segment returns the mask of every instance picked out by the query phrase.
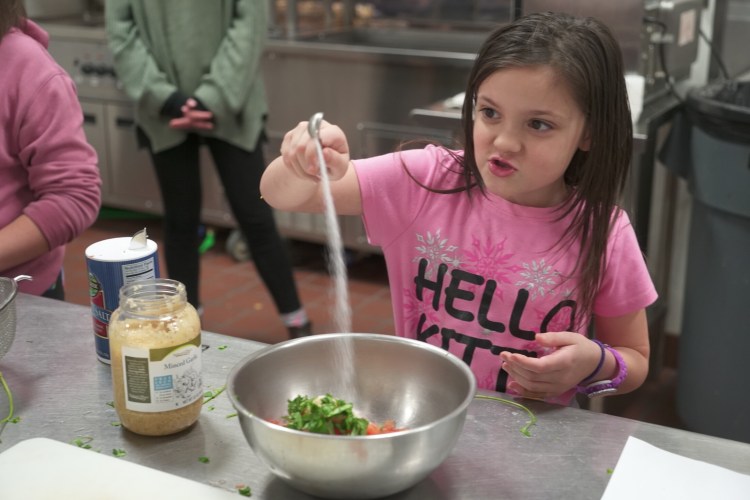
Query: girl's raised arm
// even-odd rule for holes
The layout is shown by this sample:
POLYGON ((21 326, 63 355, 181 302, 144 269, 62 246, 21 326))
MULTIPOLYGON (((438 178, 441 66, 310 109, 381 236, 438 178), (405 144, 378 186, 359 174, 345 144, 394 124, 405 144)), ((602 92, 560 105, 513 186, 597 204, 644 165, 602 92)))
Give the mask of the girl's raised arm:
MULTIPOLYGON (((325 207, 319 175, 318 157, 315 143, 308 133, 308 121, 303 121, 285 135, 281 148, 281 155, 270 163, 261 180, 261 195, 272 207, 287 211, 322 213, 325 207)), ((362 207, 358 181, 355 171, 351 166, 348 143, 345 135, 339 127, 323 121, 321 125, 319 134, 330 183, 331 192, 337 213, 343 215, 361 215, 362 207)))

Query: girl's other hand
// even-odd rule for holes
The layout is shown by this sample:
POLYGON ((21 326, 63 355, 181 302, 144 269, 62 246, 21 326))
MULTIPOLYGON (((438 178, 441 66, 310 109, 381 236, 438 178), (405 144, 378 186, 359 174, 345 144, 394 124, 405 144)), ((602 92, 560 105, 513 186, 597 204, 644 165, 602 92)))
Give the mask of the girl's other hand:
MULTIPOLYGON (((320 168, 315 140, 308 134, 308 121, 303 121, 285 135, 281 148, 281 155, 285 164, 295 172, 298 176, 318 180, 320 176, 320 168)), ((327 166, 329 179, 335 181, 343 177, 349 166, 350 159, 348 143, 344 132, 337 126, 323 120, 320 126, 319 135, 323 152, 323 158, 327 166)))
POLYGON ((600 347, 582 334, 571 332, 550 332, 537 334, 535 340, 541 347, 554 349, 550 354, 537 358, 530 357, 515 353, 502 352, 500 356, 504 362, 502 367, 512 378, 507 388, 520 396, 533 399, 548 399, 558 396, 575 387, 597 367, 601 354, 600 347))

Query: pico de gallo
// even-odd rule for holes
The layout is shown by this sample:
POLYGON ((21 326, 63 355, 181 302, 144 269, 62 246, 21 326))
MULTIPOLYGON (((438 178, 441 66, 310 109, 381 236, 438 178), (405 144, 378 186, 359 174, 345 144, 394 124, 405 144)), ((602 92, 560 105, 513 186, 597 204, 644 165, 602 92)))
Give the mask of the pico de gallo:
POLYGON ((355 436, 384 434, 399 431, 393 420, 386 420, 381 426, 364 418, 356 416, 353 410, 353 404, 327 394, 315 398, 299 395, 293 399, 288 401, 288 413, 279 420, 271 420, 274 424, 282 425, 292 429, 321 434, 338 435, 350 435, 355 436))

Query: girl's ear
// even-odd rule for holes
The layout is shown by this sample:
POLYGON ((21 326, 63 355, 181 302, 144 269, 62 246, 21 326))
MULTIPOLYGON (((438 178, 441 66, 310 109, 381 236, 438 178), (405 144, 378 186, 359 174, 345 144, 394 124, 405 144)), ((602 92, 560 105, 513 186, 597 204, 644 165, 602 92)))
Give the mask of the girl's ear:
POLYGON ((582 136, 581 140, 580 140, 578 148, 583 151, 589 151, 590 149, 591 144, 590 132, 588 128, 587 128, 582 136))

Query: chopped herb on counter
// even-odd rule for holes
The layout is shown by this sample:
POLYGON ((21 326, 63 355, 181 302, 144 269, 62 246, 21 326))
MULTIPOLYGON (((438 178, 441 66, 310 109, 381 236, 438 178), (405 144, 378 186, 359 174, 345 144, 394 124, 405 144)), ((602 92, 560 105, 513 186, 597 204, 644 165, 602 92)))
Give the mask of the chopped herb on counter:
POLYGON ((243 486, 238 486, 237 489, 238 493, 243 496, 248 497, 252 496, 251 490, 249 486, 243 486))
POLYGON ((7 400, 9 401, 9 411, 8 416, 0 420, 0 424, 7 422, 16 423, 19 421, 13 418, 14 410, 14 405, 12 392, 10 388, 0 372, 0 382, 7 396, 7 400))
POLYGON ((202 456, 198 458, 198 461, 202 463, 209 463, 210 459, 209 458, 205 456, 202 456))
POLYGON ((219 350, 224 350, 228 348, 228 346, 226 345, 222 345, 217 348, 219 350))
POLYGON ((80 448, 87 449, 91 449, 92 447, 90 443, 93 441, 93 437, 85 436, 74 439, 71 443, 79 447, 80 448))
POLYGON ((110 422, 110 425, 114 427, 121 427, 121 422, 117 421, 112 421, 114 422, 110 422))
POLYGON ((522 434, 528 437, 532 437, 529 428, 537 423, 537 418, 530 409, 523 405, 519 403, 498 397, 481 395, 476 395, 475 398, 495 401, 515 407, 524 410, 530 417, 530 421, 525 424, 520 430, 522 434))
POLYGON ((125 450, 121 449, 113 449, 112 452, 113 456, 114 456, 118 458, 124 457, 126 454, 125 450))
POLYGON ((226 416, 227 419, 236 417, 238 416, 236 412, 232 413, 231 413, 227 415, 226 416))
POLYGON ((226 387, 227 386, 222 386, 222 387, 208 391, 204 392, 203 397, 204 395, 204 399, 203 403, 204 405, 217 397, 222 393, 223 393, 226 387))

